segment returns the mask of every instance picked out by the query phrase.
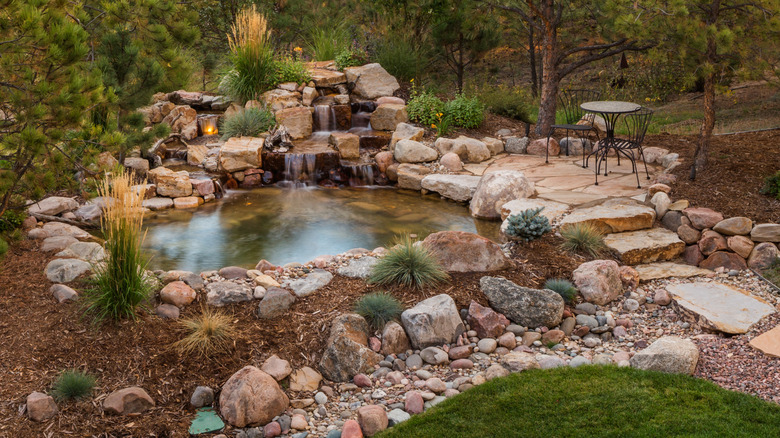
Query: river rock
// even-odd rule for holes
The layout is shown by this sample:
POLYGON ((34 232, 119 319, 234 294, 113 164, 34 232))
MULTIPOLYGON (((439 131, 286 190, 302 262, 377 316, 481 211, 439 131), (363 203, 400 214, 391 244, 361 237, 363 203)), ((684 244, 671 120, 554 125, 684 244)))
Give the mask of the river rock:
POLYGON ((262 371, 272 376, 275 380, 280 381, 287 377, 293 372, 289 362, 280 358, 274 354, 264 362, 261 368, 262 371))
POLYGON ((269 319, 281 316, 286 312, 295 301, 295 296, 288 291, 288 290, 276 287, 269 287, 266 292, 258 307, 258 317, 261 319, 269 319))
POLYGON ((713 209, 697 207, 695 208, 687 208, 682 212, 690 221, 692 226, 697 229, 702 230, 713 227, 724 219, 722 214, 714 211, 713 209))
MULTIPOLYGON (((422 180, 424 177, 432 172, 430 168, 420 165, 404 163, 399 165, 397 169, 397 173, 398 187, 402 189, 406 189, 418 191, 422 189, 422 180)), ((392 167, 388 168, 388 173, 392 167)))
POLYGON ((388 428, 388 419, 386 411, 382 406, 376 405, 367 405, 359 408, 357 412, 357 420, 365 436, 370 437, 388 428))
MULTIPOLYGON (((370 120, 371 127, 374 129, 384 131, 394 131, 399 123, 405 123, 408 121, 408 117, 405 105, 391 104, 382 104, 377 107, 371 115, 370 120)), ((394 145, 397 149, 398 144, 394 145)))
POLYGON ((698 243, 699 248, 703 255, 707 256, 715 252, 728 249, 726 239, 722 235, 715 231, 711 230, 704 230, 698 243))
POLYGON ((333 276, 330 272, 322 269, 313 269, 306 277, 291 281, 287 286, 293 291, 296 296, 300 298, 308 296, 328 284, 332 280, 333 276))
POLYGON ((395 128, 395 130, 392 135, 389 148, 392 152, 397 142, 401 140, 409 140, 420 141, 424 135, 424 129, 407 123, 399 123, 395 128))
POLYGON ((489 173, 483 176, 476 189, 470 204, 470 211, 472 216, 484 219, 500 219, 501 207, 510 201, 517 199, 527 198, 533 196, 536 191, 533 183, 529 181, 522 172, 511 170, 501 170, 489 173))
POLYGON ((58 408, 53 398, 52 397, 40 392, 33 392, 26 397, 26 407, 27 413, 31 420, 38 422, 46 421, 56 416, 58 412, 58 408))
POLYGON ((142 207, 146 208, 152 211, 156 211, 173 208, 174 204, 173 199, 165 197, 153 197, 155 198, 147 199, 142 201, 142 207))
MULTIPOLYGON (((430 346, 430 347, 425 348, 420 352, 420 356, 425 363, 432 365, 438 365, 446 363, 449 361, 448 353, 437 347, 430 346)), ((440 392, 447 388, 442 388, 440 392)), ((432 391, 434 389, 429 387, 432 391)))
POLYGON ((130 415, 142 413, 155 406, 155 403, 145 390, 139 387, 129 387, 114 392, 108 395, 103 402, 103 408, 106 413, 117 415, 130 415))
POLYGON ((68 301, 75 301, 78 297, 78 293, 73 289, 65 285, 61 284, 55 284, 50 287, 50 292, 58 302, 58 303, 62 303, 68 301))
POLYGON ((512 351, 501 358, 501 365, 509 371, 514 373, 532 369, 540 369, 540 366, 534 354, 530 353, 512 351))
POLYGON ((73 244, 78 242, 78 240, 71 236, 52 236, 44 239, 40 246, 40 250, 46 252, 61 251, 73 244))
POLYGON ((364 279, 369 277, 374 266, 378 261, 378 259, 372 256, 365 256, 358 259, 351 259, 348 264, 338 269, 337 272, 340 275, 352 278, 362 278, 364 279))
POLYGON ((67 197, 51 196, 29 206, 27 211, 31 214, 37 213, 38 214, 51 215, 53 216, 65 212, 73 211, 79 207, 79 203, 75 200, 67 197))
POLYGON ((772 224, 769 223, 765 224, 759 224, 755 226, 752 230, 750 234, 751 239, 756 242, 772 242, 776 243, 780 242, 780 224, 772 224))
POLYGON ((104 260, 107 256, 103 246, 96 242, 74 242, 62 251, 56 254, 57 257, 76 258, 88 262, 98 262, 104 260))
POLYGON ((383 355, 399 354, 403 353, 412 348, 408 337, 405 331, 401 325, 395 321, 391 321, 385 325, 382 335, 382 344, 381 351, 383 355))
POLYGON ((639 369, 692 375, 694 373, 699 356, 699 351, 695 344, 690 340, 672 336, 665 336, 652 343, 649 347, 636 353, 630 360, 631 366, 639 369))
POLYGON ((396 143, 394 154, 395 160, 401 163, 417 163, 434 161, 438 158, 438 154, 435 149, 429 147, 419 142, 412 140, 401 140, 396 143))
POLYGON ((441 156, 439 162, 441 166, 450 171, 455 172, 460 172, 463 168, 463 164, 459 156, 454 153, 450 152, 441 156))
POLYGON ((217 282, 206 285, 207 299, 207 304, 218 307, 241 302, 253 300, 253 292, 251 288, 244 284, 240 284, 229 282, 217 282))
POLYGON ((750 255, 755 245, 753 241, 749 237, 745 236, 737 235, 729 236, 727 240, 727 244, 728 248, 736 253, 740 256, 747 259, 750 255))
POLYGON ((181 197, 189 197, 192 193, 192 186, 190 182, 188 171, 180 171, 176 172, 164 167, 157 167, 149 172, 149 178, 156 186, 158 195, 172 198, 181 197))
POLYGON ((613 198, 594 206, 576 208, 561 221, 561 226, 571 225, 581 223, 590 223, 605 234, 639 230, 651 228, 656 216, 655 209, 628 198, 613 198))
POLYGON ((335 382, 347 382, 358 373, 371 373, 382 358, 367 346, 369 330, 368 325, 364 318, 355 314, 345 314, 337 317, 333 320, 329 337, 326 343, 326 348, 320 361, 319 368, 325 378, 335 382))
POLYGON ((60 236, 70 236, 81 240, 93 238, 90 234, 83 230, 75 226, 59 222, 47 222, 42 228, 45 237, 60 236))
POLYGON ((276 117, 277 123, 287 128, 287 130, 293 140, 308 138, 312 134, 313 124, 312 111, 306 107, 294 107, 280 110, 275 113, 276 117))
POLYGON ((713 228, 713 230, 721 234, 729 236, 738 235, 749 235, 753 227, 753 224, 751 219, 744 217, 733 217, 731 218, 725 219, 717 223, 713 228))
POLYGON ((438 193, 445 198, 461 202, 465 202, 470 201, 481 179, 479 176, 465 175, 456 175, 435 174, 425 176, 421 182, 422 189, 438 193))
POLYGON ((289 405, 289 399, 281 389, 274 378, 253 366, 246 366, 231 376, 223 387, 219 398, 220 414, 222 418, 234 427, 244 427, 248 425, 257 425, 269 423, 274 417, 283 413, 289 405))
POLYGON ((532 328, 545 326, 551 328, 560 324, 563 315, 564 301, 560 295, 552 291, 544 289, 540 290, 522 287, 502 277, 486 277, 480 279, 480 289, 486 296, 492 308, 502 313, 513 322, 519 325, 532 328))
POLYGON ((81 275, 87 272, 91 269, 91 265, 84 261, 76 259, 54 259, 46 265, 45 273, 46 277, 53 283, 68 283, 74 280, 81 275))
POLYGON ((483 306, 472 300, 469 307, 467 319, 472 330, 476 331, 478 338, 496 338, 502 335, 509 323, 507 318, 490 308, 483 306))
POLYGON ((449 295, 441 294, 420 302, 413 307, 404 311, 401 316, 401 321, 413 347, 418 349, 455 342, 457 338, 465 329, 454 301, 449 295))
POLYGON ((755 246, 750 253, 748 260, 748 266, 752 269, 758 270, 760 271, 768 268, 776 261, 780 258, 780 251, 773 243, 767 242, 762 242, 755 246))
POLYGON ((234 137, 227 140, 227 142, 220 148, 219 159, 220 168, 226 172, 231 173, 253 168, 261 168, 261 157, 264 141, 262 138, 248 137, 234 137))
POLYGON ((578 289, 586 301, 592 303, 599 305, 604 305, 612 301, 622 294, 623 289, 620 277, 618 264, 612 260, 597 260, 581 264, 573 273, 573 279, 578 289))
POLYGON ((471 233, 459 231, 444 231, 431 234, 424 239, 423 243, 435 256, 439 261, 443 269, 452 272, 487 272, 507 269, 512 266, 512 262, 504 253, 499 245, 484 237, 471 233))
POLYGON ((723 251, 716 251, 700 262, 699 267, 712 270, 722 267, 728 270, 742 270, 747 269, 747 265, 745 259, 734 253, 723 251))
POLYGON ((163 303, 170 304, 180 307, 188 305, 194 301, 197 296, 196 292, 188 285, 182 281, 174 281, 167 284, 160 292, 160 298, 163 303))
POLYGON ((294 371, 290 376, 290 390, 295 391, 316 391, 319 387, 319 385, 322 380, 322 375, 315 370, 307 366, 294 371))
POLYGON ((518 137, 512 136, 506 138, 505 149, 506 152, 512 154, 525 154, 527 150, 528 143, 530 141, 528 137, 518 137))
POLYGON ((344 69, 344 73, 348 82, 355 85, 351 92, 363 98, 373 100, 385 96, 392 96, 400 87, 398 81, 391 75, 378 63, 371 63, 357 67, 349 67, 344 69))

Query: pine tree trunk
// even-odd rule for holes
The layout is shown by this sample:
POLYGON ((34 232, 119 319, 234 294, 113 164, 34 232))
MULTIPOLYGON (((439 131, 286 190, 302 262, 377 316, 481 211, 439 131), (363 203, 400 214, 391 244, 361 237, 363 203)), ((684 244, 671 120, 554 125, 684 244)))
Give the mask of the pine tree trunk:
POLYGON ((538 88, 538 82, 536 60, 536 55, 534 33, 534 27, 529 25, 528 28, 529 59, 531 90, 533 97, 538 97, 539 93, 538 88))
MULTIPOLYGON (((694 156, 694 160, 690 174, 690 179, 694 180, 698 174, 703 172, 706 166, 708 157, 708 151, 711 141, 715 123, 715 85, 716 73, 714 70, 707 73, 705 77, 704 84, 703 108, 704 116, 696 149, 694 156)), ((708 42, 707 56, 709 61, 713 63, 717 55, 716 50, 716 43, 713 37, 708 42)))
POLYGON ((554 29, 548 30, 543 40, 542 63, 543 71, 541 85, 541 98, 538 117, 535 132, 538 135, 547 135, 550 130, 550 126, 555 123, 556 108, 559 83, 557 68, 555 63, 557 43, 554 29))

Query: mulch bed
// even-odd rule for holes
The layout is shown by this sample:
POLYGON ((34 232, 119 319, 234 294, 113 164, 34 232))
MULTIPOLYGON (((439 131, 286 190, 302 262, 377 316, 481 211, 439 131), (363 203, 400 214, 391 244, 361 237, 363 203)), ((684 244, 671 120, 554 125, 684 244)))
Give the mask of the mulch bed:
MULTIPOLYGON (((181 337, 177 323, 163 320, 145 311, 138 320, 95 326, 82 316, 78 303, 57 304, 49 292, 50 283, 43 274, 46 264, 54 257, 39 251, 37 241, 24 241, 11 247, 0 267, 0 350, 0 437, 38 437, 47 430, 55 436, 130 436, 183 437, 193 416, 188 399, 196 386, 204 384, 218 389, 234 372, 247 365, 259 366, 273 353, 290 361, 294 367, 316 366, 324 349, 332 317, 351 310, 357 298, 371 291, 385 290, 397 297, 407 308, 426 298, 442 293, 452 295, 459 308, 466 308, 473 299, 486 306, 487 302, 479 287, 480 273, 454 274, 449 282, 438 287, 421 290, 398 287, 384 288, 368 285, 364 281, 337 276, 329 285, 308 297, 298 300, 284 317, 262 321, 255 316, 257 301, 222 309, 233 316, 238 333, 231 351, 208 358, 182 357, 170 345, 181 337), (22 411, 26 396, 33 391, 47 391, 59 372, 69 368, 80 368, 96 375, 99 381, 93 398, 87 401, 59 403, 60 413, 52 422, 34 423, 22 411), (143 387, 157 403, 155 408, 138 417, 116 417, 104 415, 101 408, 102 399, 112 391, 134 385, 143 387)), ((506 277, 523 286, 538 287, 549 277, 567 277, 585 258, 559 251, 560 238, 550 235, 542 239, 513 248, 516 268, 491 274, 506 277)), ((197 314, 200 306, 195 303, 182 311, 183 318, 197 314)), ((71 286, 81 292, 88 284, 78 281, 71 286)))

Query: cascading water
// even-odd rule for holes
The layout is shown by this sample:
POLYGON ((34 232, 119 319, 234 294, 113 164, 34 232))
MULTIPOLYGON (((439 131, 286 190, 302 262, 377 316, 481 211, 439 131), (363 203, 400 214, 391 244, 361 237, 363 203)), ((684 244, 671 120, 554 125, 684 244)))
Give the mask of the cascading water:
POLYGON ((283 176, 284 179, 278 183, 279 186, 287 188, 301 188, 317 185, 316 164, 316 154, 300 154, 288 153, 284 155, 285 164, 285 168, 283 176))
POLYGON ((365 164, 349 165, 342 163, 342 166, 348 170, 349 180, 349 186, 353 187, 368 186, 373 186, 375 182, 374 169, 374 164, 365 164))
POLYGON ((314 132, 331 132, 336 130, 336 119, 333 107, 330 105, 315 105, 314 110, 314 132))

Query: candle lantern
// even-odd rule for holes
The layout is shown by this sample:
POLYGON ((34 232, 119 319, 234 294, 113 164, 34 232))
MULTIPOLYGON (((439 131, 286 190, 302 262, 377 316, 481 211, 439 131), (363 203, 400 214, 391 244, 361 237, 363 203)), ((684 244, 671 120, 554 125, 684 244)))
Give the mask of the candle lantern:
POLYGON ((198 122, 201 134, 202 135, 214 135, 218 134, 218 129, 217 124, 219 116, 217 115, 207 115, 198 117, 198 122))

